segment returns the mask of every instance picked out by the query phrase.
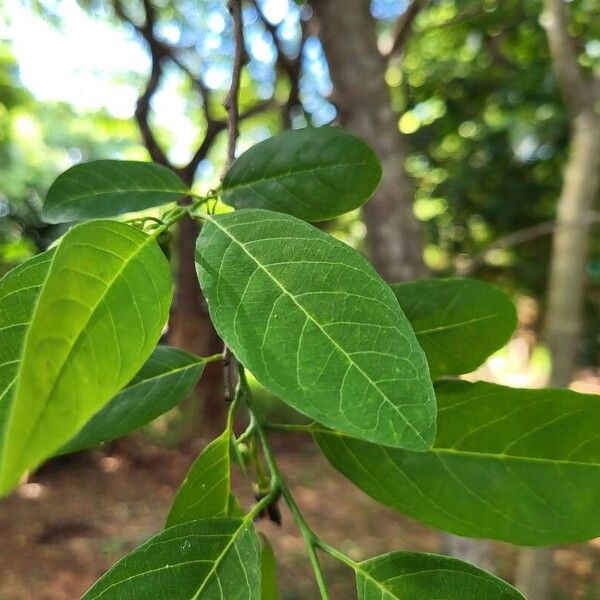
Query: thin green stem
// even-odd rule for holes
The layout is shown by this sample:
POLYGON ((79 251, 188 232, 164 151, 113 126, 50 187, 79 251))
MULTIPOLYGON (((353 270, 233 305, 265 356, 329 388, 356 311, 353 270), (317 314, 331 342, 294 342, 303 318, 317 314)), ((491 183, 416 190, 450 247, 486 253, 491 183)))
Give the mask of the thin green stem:
POLYGON ((333 547, 319 539, 316 539, 315 543, 317 547, 318 547, 331 556, 354 570, 356 570, 358 566, 358 563, 354 561, 349 557, 333 547))
POLYGON ((312 425, 298 424, 286 424, 264 422, 262 427, 267 430, 286 432, 298 432, 308 434, 312 434, 313 430, 312 425))
POLYGON ((216 354, 210 355, 205 357, 201 357, 202 361, 206 364, 210 363, 217 362, 223 359, 223 355, 222 353, 218 353, 216 354))
POLYGON ((264 429, 253 407, 251 392, 246 379, 244 370, 240 366, 240 380, 250 412, 254 415, 256 432, 262 446, 265 458, 271 474, 271 490, 279 490, 286 503, 303 538, 322 600, 330 600, 323 573, 316 550, 319 545, 319 540, 305 520, 287 484, 280 471, 270 446, 264 429))

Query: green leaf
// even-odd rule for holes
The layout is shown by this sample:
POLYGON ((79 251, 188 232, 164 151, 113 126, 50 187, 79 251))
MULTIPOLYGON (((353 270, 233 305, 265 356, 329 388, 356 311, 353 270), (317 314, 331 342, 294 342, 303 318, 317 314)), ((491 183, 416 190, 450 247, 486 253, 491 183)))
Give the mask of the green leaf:
POLYGON ((230 504, 235 511, 235 505, 231 504, 230 465, 231 432, 229 428, 205 447, 192 466, 176 495, 166 522, 167 527, 193 520, 228 516, 230 504))
POLYGON ((153 238, 140 230, 121 223, 106 221, 95 221, 75 227, 67 233, 53 254, 25 335, 14 376, 14 391, 2 441, 3 449, 0 470, 0 493, 5 493, 13 487, 24 472, 37 466, 65 443, 137 373, 154 348, 167 319, 172 293, 169 265, 153 238))
POLYGON ((60 449, 59 453, 64 454, 89 448, 124 435, 147 424, 173 408, 189 394, 200 378, 204 364, 201 358, 179 349, 166 346, 158 346, 138 373, 129 384, 89 421, 79 433, 60 449))
POLYGON ((165 530, 135 550, 117 563, 83 596, 81 600, 146 600, 155 598, 197 600, 260 600, 260 551, 258 539, 250 521, 235 519, 211 519, 183 523, 165 530))
POLYGON ((317 427, 316 440, 331 464, 372 497, 431 526, 463 536, 491 538, 526 545, 552 545, 586 540, 600 535, 600 437, 597 432, 600 419, 600 396, 582 394, 560 389, 527 390, 510 388, 481 382, 445 381, 436 386, 438 405, 438 436, 434 447, 429 453, 417 454, 366 443, 317 427))
MULTIPOLYGON (((0 281, 0 441, 3 439, 6 424, 10 411, 22 350, 23 343, 41 289, 54 254, 54 249, 36 256, 8 272, 0 281)), ((0 452, 3 450, 0 442, 0 452)))
POLYGON ((500 290, 480 281, 469 279, 431 279, 395 285, 391 286, 405 314, 413 326, 418 340, 426 355, 433 378, 448 375, 457 375, 472 371, 482 364, 491 354, 500 348, 509 340, 515 329, 517 322, 516 310, 510 298, 500 290))
POLYGON ((279 597, 277 585, 277 565, 273 549, 267 537, 263 534, 259 533, 260 544, 261 548, 261 573, 262 587, 261 600, 278 600, 279 597))
POLYGON ((364 561, 357 565, 356 570, 358 600, 526 600, 517 590, 502 580, 465 562, 444 556, 423 553, 405 552, 394 552, 364 561))
POLYGON ((365 142, 335 127, 321 127, 287 131, 253 146, 236 160, 224 177, 222 200, 235 208, 260 208, 287 213, 304 220, 313 222, 330 219, 358 208, 371 197, 381 178, 381 167, 376 155, 365 142))
POLYGON ((178 176, 168 169, 154 163, 133 161, 99 160, 73 166, 58 177, 51 186, 44 201, 42 216, 47 223, 57 223, 111 217, 130 212, 143 210, 175 201, 188 193, 188 189, 178 176))
POLYGON ((261 210, 243 210, 208 218, 198 240, 196 261, 201 285, 208 303, 211 318, 219 334, 240 360, 263 385, 296 409, 326 425, 355 436, 387 445, 419 451, 429 449, 435 437, 435 399, 424 355, 393 293, 368 262, 351 248, 292 216, 261 210))

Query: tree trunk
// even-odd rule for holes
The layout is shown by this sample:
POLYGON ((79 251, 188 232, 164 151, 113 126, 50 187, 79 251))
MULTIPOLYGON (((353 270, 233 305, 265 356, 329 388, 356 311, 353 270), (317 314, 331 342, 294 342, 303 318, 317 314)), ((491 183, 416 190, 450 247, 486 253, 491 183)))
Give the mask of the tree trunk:
MULTIPOLYGON (((569 158, 565 169, 563 186, 557 206, 557 229, 554 233, 544 334, 552 359, 551 385, 565 387, 570 384, 576 364, 581 333, 583 299, 585 288, 585 266, 588 254, 589 240, 589 225, 572 225, 581 221, 582 216, 593 209, 600 189, 600 118, 592 108, 575 116, 572 123, 571 146, 569 158)), ((549 600, 553 567, 553 548, 529 548, 522 551, 518 565, 516 578, 517 586, 529 600, 549 600)))
MULTIPOLYGON (((320 25, 319 37, 324 47, 334 88, 333 98, 338 110, 341 124, 364 139, 374 148, 383 165, 383 179, 374 197, 363 209, 363 216, 367 229, 367 239, 372 261, 379 273, 388 281, 404 281, 427 276, 428 272, 423 260, 423 247, 420 227, 413 214, 414 184, 406 172, 404 165, 408 151, 406 141, 398 129, 398 115, 393 108, 388 87, 385 79, 386 61, 378 49, 374 19, 370 13, 370 2, 366 0, 313 0, 312 5, 320 25)), ((454 555, 487 568, 491 567, 491 543, 486 540, 470 540, 444 534, 441 546, 454 555)))
POLYGON ((427 272, 423 262, 421 229, 413 214, 414 186, 404 167, 407 153, 404 140, 398 128, 398 116, 394 110, 385 78, 386 61, 378 50, 374 20, 370 13, 370 2, 366 0, 313 0, 312 4, 320 25, 319 36, 325 50, 334 87, 333 99, 338 109, 340 122, 350 131, 365 139, 375 150, 383 164, 383 178, 374 198, 362 209, 367 231, 367 240, 373 264, 382 276, 389 281, 403 281, 426 276, 427 272))

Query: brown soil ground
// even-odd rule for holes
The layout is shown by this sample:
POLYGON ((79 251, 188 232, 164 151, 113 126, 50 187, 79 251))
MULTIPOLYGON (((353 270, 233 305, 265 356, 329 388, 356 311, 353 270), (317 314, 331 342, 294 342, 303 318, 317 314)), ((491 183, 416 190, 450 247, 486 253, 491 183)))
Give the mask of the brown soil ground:
MULTIPOLYGON (((175 490, 195 456, 197 449, 167 449, 153 445, 138 436, 105 448, 55 461, 47 465, 10 497, 0 503, 0 600, 71 600, 79 598, 89 585, 115 561, 160 529, 175 490)), ((332 470, 309 441, 303 438, 282 440, 275 438, 281 467, 309 521, 323 538, 357 560, 396 549, 439 550, 438 534, 374 502, 332 470)), ((283 508, 283 526, 279 528, 267 522, 258 525, 272 540, 279 563, 280 600, 312 600, 318 597, 299 537, 288 512, 283 508)), ((555 600, 572 599, 600 600, 600 543, 599 539, 585 544, 559 548, 556 552, 555 600)), ((339 564, 324 558, 325 569, 333 600, 355 599, 351 572, 339 564)), ((510 579, 516 557, 515 548, 499 543, 496 547, 496 559, 500 575, 510 579)), ((250 503, 249 486, 240 477, 235 486, 244 504, 250 503)))

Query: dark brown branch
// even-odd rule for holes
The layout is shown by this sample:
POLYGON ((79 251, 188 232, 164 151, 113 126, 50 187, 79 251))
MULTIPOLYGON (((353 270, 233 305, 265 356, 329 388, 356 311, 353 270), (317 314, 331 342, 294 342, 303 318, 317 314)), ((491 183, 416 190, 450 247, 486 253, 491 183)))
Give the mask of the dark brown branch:
POLYGON ((390 57, 402 51, 409 37, 415 17, 426 4, 426 0, 413 0, 402 15, 396 22, 393 33, 393 40, 389 50, 385 54, 386 57, 390 57))
POLYGON ((242 0, 229 0, 228 4, 228 8, 233 20, 233 31, 235 47, 233 60, 231 84, 229 91, 224 101, 224 105, 228 114, 228 118, 227 129, 228 133, 227 156, 227 167, 230 166, 235 158, 235 151, 236 143, 239 131, 239 106, 238 102, 239 96, 241 73, 243 65, 244 49, 244 36, 242 18, 242 0))
POLYGON ((463 276, 469 275, 473 273, 484 263, 486 258, 491 251, 511 248, 534 240, 553 233, 559 229, 563 229, 575 227, 582 227, 600 223, 600 212, 596 211, 592 211, 582 216, 581 218, 563 225, 559 226, 558 222, 554 220, 542 222, 526 228, 514 232, 497 240, 476 255, 469 259, 463 264, 459 265, 456 269, 457 274, 463 276))
POLYGON ((543 24, 546 30, 554 67, 562 93, 569 107, 576 113, 587 110, 593 109, 594 101, 594 88, 593 81, 585 77, 579 67, 578 58, 575 40, 569 35, 569 16, 567 7, 564 0, 544 0, 545 12, 543 16, 543 24))

